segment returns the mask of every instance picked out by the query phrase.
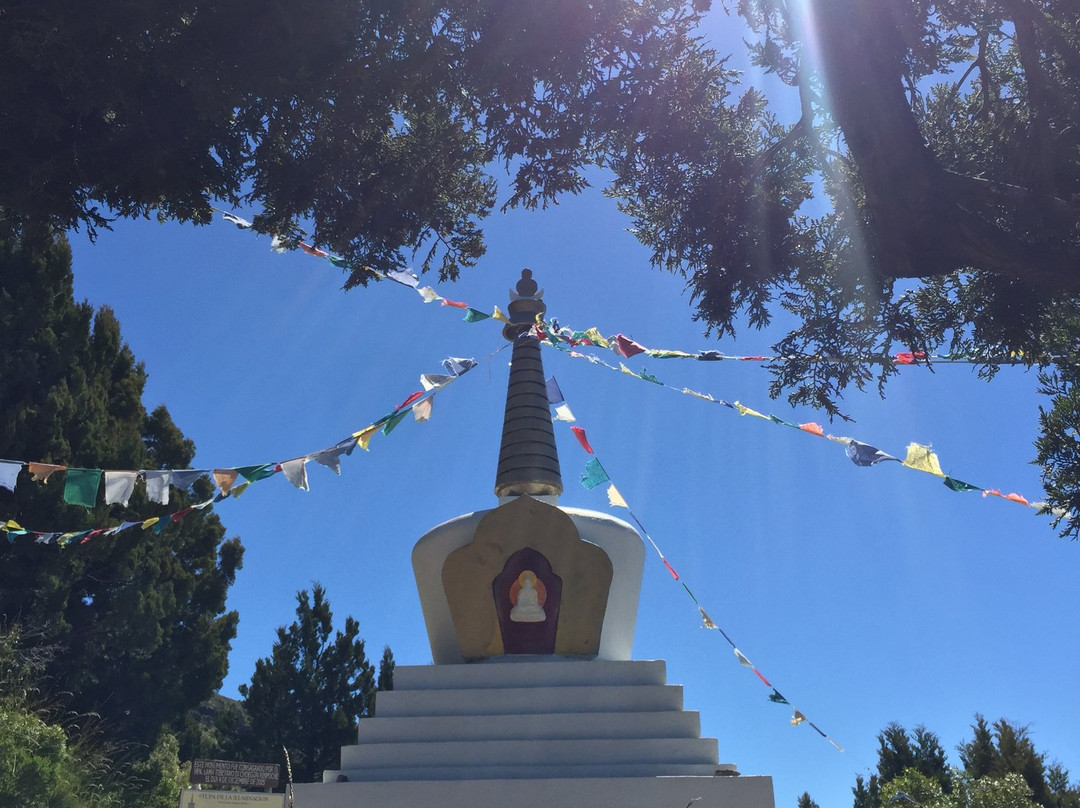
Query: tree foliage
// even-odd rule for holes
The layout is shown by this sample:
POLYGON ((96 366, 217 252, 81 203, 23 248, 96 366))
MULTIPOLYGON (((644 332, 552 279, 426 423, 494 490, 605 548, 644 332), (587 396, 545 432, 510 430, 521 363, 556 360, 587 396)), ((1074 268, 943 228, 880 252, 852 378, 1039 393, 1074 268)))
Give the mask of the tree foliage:
POLYGON ((1041 390, 1050 395, 1037 448, 1048 500, 1066 520, 1062 535, 1080 536, 1080 396, 1077 392, 1080 336, 1080 32, 1075 3, 1067 0, 957 0, 945 4, 914 0, 739 0, 730 4, 751 30, 751 59, 799 98, 797 121, 779 121, 754 89, 739 95, 719 56, 703 49, 686 72, 703 77, 700 91, 668 111, 669 127, 628 133, 613 161, 616 178, 611 189, 659 266, 686 275, 706 326, 720 334, 733 334, 744 318, 759 327, 783 309, 792 330, 772 347, 786 359, 774 364, 772 393, 841 415, 838 401, 846 387, 882 386, 896 368, 890 354, 900 349, 924 356, 945 352, 975 359, 988 379, 1009 356, 1040 368, 1041 390))
POLYGON ((1057 762, 1047 766, 1045 754, 1037 751, 1026 729, 1001 719, 991 725, 978 714, 972 727, 973 737, 957 746, 962 767, 950 767, 936 735, 920 726, 911 734, 896 723, 889 724, 878 736, 879 745, 877 771, 867 783, 859 774, 853 789, 854 808, 882 808, 889 806, 917 808, 1080 808, 1080 786, 1071 785, 1068 770, 1057 762))
MULTIPOLYGON (((257 661, 250 685, 240 686, 244 709, 251 723, 251 746, 246 753, 264 761, 281 760, 283 747, 289 752, 295 782, 312 782, 339 761, 340 746, 355 742, 357 722, 370 712, 375 692, 376 672, 366 658, 364 641, 359 636, 359 624, 352 616, 346 617, 344 631, 333 631, 333 615, 323 588, 316 583, 311 590, 297 593, 296 622, 279 628, 270 656, 257 661)), ((380 686, 392 689, 392 656, 387 648, 382 657, 391 667, 379 671, 380 686)))
POLYGON ((45 4, 22 0, 0 8, 0 68, 8 78, 0 92, 0 204, 20 221, 102 226, 110 215, 150 215, 207 222, 214 198, 252 205, 257 229, 289 238, 302 221, 317 242, 344 257, 351 287, 417 256, 449 279, 484 254, 481 220, 499 205, 537 207, 585 187, 584 168, 603 165, 612 179, 609 187, 658 267, 685 275, 702 321, 718 336, 768 324, 779 311, 792 329, 772 347, 786 359, 773 365, 772 393, 842 416, 839 400, 849 386, 884 388, 899 348, 925 357, 945 351, 974 359, 987 378, 1010 356, 1040 369, 1040 389, 1049 396, 1036 451, 1049 501, 1065 535, 1080 536, 1080 61, 1080 26, 1074 0, 728 0, 722 8, 746 24, 751 60, 770 76, 769 94, 797 98, 798 120, 781 119, 767 98, 694 34, 710 0, 539 0, 529 3, 465 0, 352 0, 327 7, 310 3, 114 2, 104 11, 73 0, 45 4), (513 179, 503 193, 493 178, 505 168, 513 179))
POLYGON ((424 264, 451 278, 485 251, 478 223, 496 204, 495 185, 486 167, 496 161, 514 168, 511 204, 538 205, 583 187, 580 166, 600 159, 599 133, 633 98, 656 84, 666 53, 684 46, 694 13, 678 0, 604 0, 593 4, 561 0, 525 4, 468 0, 350 0, 333 4, 264 0, 251 4, 186 0, 162 5, 123 0, 100 10, 74 0, 45 4, 21 0, 0 8, 0 69, 9 79, 0 90, 0 206, 35 220, 100 228, 110 215, 160 215, 181 220, 208 221, 212 199, 249 203, 261 210, 256 226, 286 236, 300 218, 311 220, 317 241, 348 257, 353 266, 349 285, 370 279, 365 266, 386 270, 403 264, 402 251, 424 249, 424 264))
MULTIPOLYGON (((0 613, 6 621, 34 628, 35 643, 64 650, 52 656, 45 671, 52 693, 70 693, 69 709, 77 713, 96 713, 119 738, 153 747, 161 729, 178 724, 187 710, 210 695, 222 681, 238 615, 225 611, 225 596, 242 559, 242 547, 237 539, 224 540, 224 530, 216 516, 198 512, 156 534, 135 529, 64 548, 36 543, 28 536, 0 543, 0 613)), ((141 401, 146 374, 121 338, 119 324, 107 307, 98 311, 73 301, 70 251, 64 238, 35 238, 31 246, 6 226, 0 236, 0 345, 0 457, 88 468, 136 469, 188 467, 195 449, 176 427, 163 405, 148 414, 141 401)), ((127 506, 99 505, 91 510, 63 503, 60 473, 45 484, 31 482, 25 470, 14 493, 0 488, 0 512, 33 530, 76 531, 174 512, 190 500, 187 495, 174 496, 169 507, 148 503, 140 489, 127 506)))

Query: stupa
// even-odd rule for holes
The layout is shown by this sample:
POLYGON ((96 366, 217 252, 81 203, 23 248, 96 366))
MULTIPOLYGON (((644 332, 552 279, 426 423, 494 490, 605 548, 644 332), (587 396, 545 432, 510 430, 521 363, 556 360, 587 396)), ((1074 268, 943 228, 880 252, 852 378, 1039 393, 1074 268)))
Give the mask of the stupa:
POLYGON ((498 506, 457 517, 432 529, 414 546, 413 564, 434 664, 396 667, 393 690, 379 693, 377 715, 360 721, 358 744, 342 747, 340 769, 325 772, 322 783, 295 786, 296 805, 306 808, 488 808, 685 808, 774 808, 771 777, 739 775, 735 765, 718 763, 717 740, 700 737, 699 714, 683 710, 682 687, 668 684, 663 660, 634 661, 631 656, 645 551, 641 536, 628 524, 607 514, 557 505, 563 489, 539 345, 529 331, 546 306, 529 270, 524 270, 509 303, 509 322, 502 332, 513 348, 495 490, 498 506))

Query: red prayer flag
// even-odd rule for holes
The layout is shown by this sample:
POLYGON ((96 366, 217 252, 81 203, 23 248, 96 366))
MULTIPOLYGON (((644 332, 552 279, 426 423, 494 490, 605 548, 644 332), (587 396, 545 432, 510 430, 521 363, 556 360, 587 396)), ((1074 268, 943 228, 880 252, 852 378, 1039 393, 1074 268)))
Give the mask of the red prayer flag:
POLYGON ((920 350, 916 352, 900 352, 895 355, 895 359, 898 364, 914 364, 918 360, 923 360, 926 358, 926 354, 920 350))
POLYGON ((1026 506, 1030 505, 1029 501, 1021 495, 1016 493, 1011 493, 1004 496, 1004 499, 1018 503, 1026 506))
POLYGON ((824 431, 822 427, 815 423, 812 422, 798 425, 800 429, 809 433, 824 437, 824 431))
POLYGON ((304 252, 310 255, 317 257, 324 258, 328 256, 328 253, 300 240, 299 245, 304 252))
POLYGON ((581 445, 589 454, 594 454, 594 451, 588 441, 586 435, 585 431, 582 427, 576 426, 570 426, 571 430, 574 434, 581 445))
POLYGON ((768 687, 772 687, 771 683, 764 677, 756 667, 754 667, 753 671, 758 678, 768 687))
POLYGON ((677 582, 679 579, 679 575, 670 564, 667 559, 661 556, 661 561, 672 576, 677 582))
POLYGON ((187 507, 179 511, 178 511, 171 515, 171 522, 177 522, 179 521, 193 511, 195 509, 192 507, 187 507))
POLYGON ((423 391, 419 391, 412 394, 394 409, 396 410, 400 410, 406 407, 411 404, 419 398, 423 396, 423 391))
POLYGON ((442 306, 449 306, 463 309, 467 309, 470 307, 467 303, 455 301, 443 298, 441 302, 442 306))
POLYGON ((627 358, 646 351, 644 347, 640 345, 621 334, 615 336, 616 352, 617 353, 627 358))

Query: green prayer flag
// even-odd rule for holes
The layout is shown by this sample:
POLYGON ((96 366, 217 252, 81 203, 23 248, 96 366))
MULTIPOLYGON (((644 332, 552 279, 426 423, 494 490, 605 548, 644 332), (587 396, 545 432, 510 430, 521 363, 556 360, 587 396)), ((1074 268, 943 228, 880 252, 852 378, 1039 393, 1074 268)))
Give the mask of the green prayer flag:
POLYGON ((643 367, 638 375, 642 380, 654 383, 663 386, 663 382, 662 382, 657 378, 647 373, 643 367))
POLYGON ((243 478, 249 482, 253 482, 261 480, 271 476, 275 473, 276 463, 239 467, 235 469, 243 478))
POLYGON ((775 688, 769 696, 769 701, 780 704, 790 704, 775 688))
POLYGON ((592 458, 586 463, 585 470, 581 475, 580 480, 581 484, 587 489, 592 489, 605 482, 611 480, 597 458, 592 458))
POLYGON ((63 496, 64 501, 70 504, 91 508, 96 505, 99 486, 103 471, 99 469, 73 469, 69 468, 66 473, 65 486, 63 496))
POLYGON ((386 424, 382 431, 384 435, 389 435, 411 410, 412 409, 406 408, 391 416, 386 422, 386 424))
POLYGON ((950 477, 946 477, 944 480, 944 485, 954 492, 979 491, 983 490, 980 487, 972 485, 950 477))
POLYGON ((479 310, 469 307, 464 316, 464 321, 470 323, 478 322, 490 318, 490 315, 479 310))

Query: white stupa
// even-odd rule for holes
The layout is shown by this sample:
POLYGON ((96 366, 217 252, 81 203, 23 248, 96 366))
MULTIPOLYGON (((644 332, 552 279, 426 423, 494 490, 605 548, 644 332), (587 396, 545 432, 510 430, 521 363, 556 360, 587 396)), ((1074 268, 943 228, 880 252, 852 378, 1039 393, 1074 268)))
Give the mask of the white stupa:
POLYGON ((769 776, 740 776, 734 765, 718 763, 717 740, 700 737, 699 714, 683 710, 682 687, 667 684, 664 661, 633 661, 631 655, 645 551, 641 538, 629 524, 602 513, 557 506, 562 484, 538 342, 528 332, 545 305, 529 270, 524 270, 511 299, 504 335, 514 344, 495 491, 499 506, 457 517, 427 532, 414 547, 413 563, 434 665, 396 667, 393 690, 379 693, 377 716, 361 720, 357 744, 342 748, 340 770, 324 772, 323 783, 295 786, 295 804, 307 808, 685 808, 774 808, 772 782, 769 776))

